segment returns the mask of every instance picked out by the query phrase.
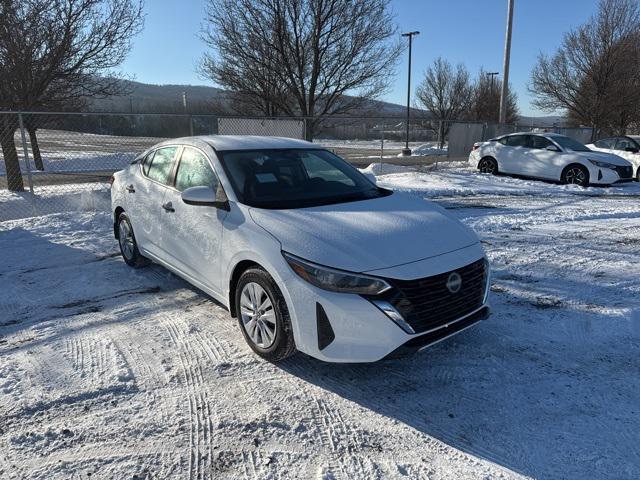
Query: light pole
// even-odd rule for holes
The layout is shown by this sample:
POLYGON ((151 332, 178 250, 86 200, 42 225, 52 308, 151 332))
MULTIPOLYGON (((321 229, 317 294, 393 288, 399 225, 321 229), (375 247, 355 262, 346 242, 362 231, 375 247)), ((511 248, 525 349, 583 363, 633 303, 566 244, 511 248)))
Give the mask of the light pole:
POLYGON ((408 37, 409 41, 408 73, 407 103, 406 133, 406 138, 405 147, 402 151, 402 156, 410 156, 412 152, 408 145, 409 141, 409 132, 410 110, 411 79, 411 67, 412 45, 412 38, 414 35, 418 35, 421 33, 418 31, 411 31, 413 32, 402 33, 401 36, 404 37, 408 37))
POLYGON ((508 0, 507 24, 506 29, 503 72, 503 80, 500 100, 499 121, 500 125, 506 123, 506 117, 509 75, 510 54, 514 4, 514 0, 508 0))
POLYGON ((491 92, 493 92, 494 82, 494 77, 500 74, 498 73, 500 72, 487 72, 486 75, 490 77, 491 92))

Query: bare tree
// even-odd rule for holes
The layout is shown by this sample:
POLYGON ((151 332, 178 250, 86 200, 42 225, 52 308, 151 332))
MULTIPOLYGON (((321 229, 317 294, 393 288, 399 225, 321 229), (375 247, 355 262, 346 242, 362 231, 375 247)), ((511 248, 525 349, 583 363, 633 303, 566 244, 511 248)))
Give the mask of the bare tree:
POLYGON ((396 28, 388 8, 389 0, 208 0, 207 18, 202 37, 212 51, 203 60, 202 73, 218 84, 241 94, 252 102, 257 110, 266 114, 280 113, 313 117, 307 124, 306 138, 311 138, 316 125, 327 115, 347 112, 362 104, 362 99, 375 98, 386 90, 396 61, 403 47, 396 38, 396 28))
POLYGON ((438 135, 439 148, 443 148, 445 139, 450 127, 451 121, 461 118, 466 114, 471 102, 472 87, 469 74, 464 65, 458 64, 455 68, 446 60, 439 57, 427 68, 423 81, 418 87, 416 93, 417 100, 439 120, 438 135))
MULTIPOLYGON (((469 110, 469 119, 474 121, 499 122, 500 98, 502 86, 502 81, 498 79, 490 78, 485 71, 481 69, 473 86, 472 99, 471 106, 469 110)), ((509 86, 507 98, 506 119, 506 123, 516 123, 519 117, 519 113, 517 105, 517 96, 509 86)))
MULTIPOLYGON (((114 69, 123 62, 130 49, 130 39, 141 30, 143 22, 142 3, 138 0, 0 0, 0 110, 37 110, 64 109, 78 104, 88 97, 105 96, 120 92, 123 84, 114 69)), ((9 190, 20 191, 24 188, 13 137, 17 126, 14 115, 4 114, 0 123, 0 136, 7 172, 9 190)), ((32 144, 36 144, 35 130, 38 126, 31 117, 27 122, 32 144)))
POLYGON ((621 130, 625 130, 633 115, 629 108, 637 114, 638 77, 639 69, 637 62, 640 36, 640 7, 637 0, 601 0, 597 12, 582 26, 566 34, 560 47, 552 56, 541 54, 532 73, 530 90, 536 98, 532 104, 543 110, 550 111, 564 110, 570 119, 593 127, 594 137, 604 127, 617 123, 621 130))

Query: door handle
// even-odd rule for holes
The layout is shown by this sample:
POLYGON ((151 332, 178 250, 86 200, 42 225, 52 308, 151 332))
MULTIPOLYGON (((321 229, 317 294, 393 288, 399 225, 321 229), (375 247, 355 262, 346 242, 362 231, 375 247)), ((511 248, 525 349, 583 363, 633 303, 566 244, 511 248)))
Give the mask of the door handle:
POLYGON ((134 184, 131 184, 127 186, 126 189, 129 193, 135 193, 135 189, 133 185, 134 184))
POLYGON ((170 212, 175 212, 175 210, 172 206, 172 203, 170 202, 168 202, 164 204, 163 203, 162 207, 165 211, 170 212))

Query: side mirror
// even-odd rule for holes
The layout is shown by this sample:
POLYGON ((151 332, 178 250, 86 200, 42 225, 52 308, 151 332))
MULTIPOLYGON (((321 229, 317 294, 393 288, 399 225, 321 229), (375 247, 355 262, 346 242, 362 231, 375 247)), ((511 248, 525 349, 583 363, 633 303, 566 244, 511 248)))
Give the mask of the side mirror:
POLYGON ((545 150, 553 152, 560 152, 560 150, 557 146, 553 145, 550 145, 546 147, 545 150))
POLYGON ((228 209, 228 203, 225 199, 219 199, 216 197, 216 193, 212 188, 204 186, 194 186, 196 187, 191 187, 183 191, 181 195, 182 200, 185 204, 197 206, 208 206, 226 209, 228 209))
POLYGON ((627 152, 634 153, 638 153, 640 149, 632 147, 628 147, 624 150, 627 152))

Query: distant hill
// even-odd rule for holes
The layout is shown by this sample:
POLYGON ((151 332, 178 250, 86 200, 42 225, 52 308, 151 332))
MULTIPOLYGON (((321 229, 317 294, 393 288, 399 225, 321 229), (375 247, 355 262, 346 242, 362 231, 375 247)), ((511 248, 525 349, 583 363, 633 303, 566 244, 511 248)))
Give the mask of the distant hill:
POLYGON ((90 100, 90 110, 95 111, 133 113, 184 113, 183 98, 183 93, 187 94, 187 108, 192 111, 194 106, 198 105, 197 112, 191 113, 203 113, 202 108, 211 110, 220 103, 225 104, 229 101, 229 94, 225 91, 218 88, 207 86, 181 85, 159 85, 136 82, 126 81, 123 88, 130 93, 124 95, 90 100))
POLYGON ((566 124, 566 120, 564 116, 545 116, 537 117, 523 116, 519 116, 519 124, 524 125, 530 125, 544 127, 562 126, 566 124))
MULTIPOLYGON (((232 97, 231 93, 222 89, 210 86, 196 85, 178 85, 172 84, 160 85, 126 81, 124 87, 129 93, 125 95, 111 97, 103 99, 90 99, 89 106, 90 111, 132 113, 184 113, 183 94, 186 94, 187 106, 187 111, 194 114, 219 113, 228 113, 233 111, 232 97)), ((379 100, 368 100, 363 107, 351 112, 350 116, 379 116, 402 117, 406 116, 406 106, 379 100)), ((547 116, 537 117, 521 116, 519 122, 523 125, 547 126, 562 125, 565 121, 562 116, 547 116)), ((430 113, 424 109, 411 108, 411 116, 430 117, 430 113)))
MULTIPOLYGON (((134 113, 184 113, 183 94, 186 94, 187 112, 196 114, 233 112, 232 96, 229 92, 219 88, 209 86, 187 85, 159 85, 128 81, 123 85, 129 94, 101 99, 90 99, 89 104, 90 111, 107 112, 134 113)), ((355 116, 404 116, 406 112, 406 106, 378 100, 370 100, 361 108, 349 114, 355 116)), ((428 112, 420 109, 412 108, 412 115, 429 116, 428 112)))

